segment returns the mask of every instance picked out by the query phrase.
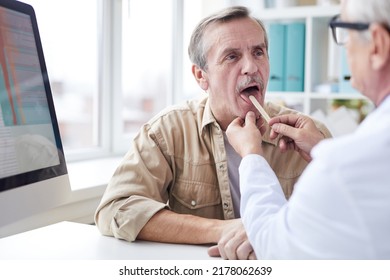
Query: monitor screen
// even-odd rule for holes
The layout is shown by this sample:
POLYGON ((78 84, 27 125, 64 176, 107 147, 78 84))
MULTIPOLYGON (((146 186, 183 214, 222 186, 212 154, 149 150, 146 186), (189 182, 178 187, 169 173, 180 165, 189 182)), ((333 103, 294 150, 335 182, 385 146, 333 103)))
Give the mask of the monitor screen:
MULTIPOLYGON (((32 213, 39 207, 45 208, 44 198, 40 198, 40 185, 51 189, 45 193, 49 205, 60 201, 53 197, 57 189, 63 188, 57 180, 51 183, 39 184, 45 181, 67 175, 66 165, 47 72, 46 68, 34 10, 31 6, 17 1, 0 1, 0 211, 0 226, 6 222, 10 222, 15 219, 9 216, 6 210, 21 212, 25 211, 32 213), (29 193, 30 197, 23 197, 23 189, 27 186, 33 186, 29 193), (12 190, 18 190, 16 197, 12 195, 12 190), (25 206, 19 204, 24 199, 31 201, 24 201, 25 206)), ((70 190, 68 180, 65 187, 70 190)), ((18 214, 14 216, 23 216, 23 212, 18 214)))

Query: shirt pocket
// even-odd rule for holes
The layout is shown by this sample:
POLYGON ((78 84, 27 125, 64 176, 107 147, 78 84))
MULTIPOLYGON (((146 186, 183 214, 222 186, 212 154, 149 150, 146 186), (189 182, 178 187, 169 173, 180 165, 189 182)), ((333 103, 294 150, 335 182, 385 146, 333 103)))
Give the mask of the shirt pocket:
POLYGON ((218 186, 209 183, 178 179, 174 187, 173 187, 169 202, 169 205, 172 211, 183 214, 189 214, 209 218, 216 218, 223 219, 223 214, 221 204, 221 198, 218 186))

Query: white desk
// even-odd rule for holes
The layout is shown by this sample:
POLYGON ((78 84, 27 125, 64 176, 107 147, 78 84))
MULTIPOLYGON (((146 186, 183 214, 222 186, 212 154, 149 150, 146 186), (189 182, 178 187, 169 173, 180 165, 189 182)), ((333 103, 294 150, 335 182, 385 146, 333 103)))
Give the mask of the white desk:
POLYGON ((19 260, 42 259, 67 260, 95 260, 99 259, 106 260, 131 260, 160 260, 164 259, 179 260, 199 260, 210 259, 219 260, 219 258, 212 258, 208 256, 207 251, 208 246, 199 245, 191 245, 169 244, 143 241, 129 242, 111 237, 102 236, 95 226, 70 222, 62 222, 56 224, 19 234, 0 239, 0 260, 10 260, 15 259, 19 260))

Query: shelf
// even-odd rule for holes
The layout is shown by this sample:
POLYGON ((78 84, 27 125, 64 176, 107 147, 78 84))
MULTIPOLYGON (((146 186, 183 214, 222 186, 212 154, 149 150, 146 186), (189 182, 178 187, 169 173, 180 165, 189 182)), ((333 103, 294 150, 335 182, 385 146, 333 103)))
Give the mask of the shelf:
POLYGON ((271 100, 275 102, 280 102, 294 109, 301 111, 307 115, 320 110, 326 114, 331 113, 329 104, 332 104, 334 100, 338 99, 345 100, 367 100, 366 97, 356 92, 331 92, 323 93, 314 91, 317 86, 327 84, 332 81, 341 76, 342 71, 341 56, 340 49, 334 44, 328 24, 331 18, 335 15, 340 13, 340 5, 334 5, 330 6, 303 6, 279 8, 267 8, 259 11, 257 16, 262 19, 267 28, 272 23, 278 23, 287 24, 297 22, 305 23, 305 39, 304 90, 300 92, 270 91, 266 93, 266 100, 271 100))
POLYGON ((301 92, 267 92, 266 94, 266 98, 288 98, 286 97, 293 98, 303 98, 305 97, 305 93, 301 92))
POLYGON ((266 94, 266 98, 268 99, 279 98, 295 98, 299 99, 300 98, 321 99, 367 99, 364 95, 357 93, 336 93, 338 92, 330 93, 324 93, 312 92, 308 93, 302 92, 267 92, 266 94))
POLYGON ((360 99, 364 100, 367 99, 364 95, 357 93, 312 93, 308 96, 312 99, 355 99, 359 100, 360 99))

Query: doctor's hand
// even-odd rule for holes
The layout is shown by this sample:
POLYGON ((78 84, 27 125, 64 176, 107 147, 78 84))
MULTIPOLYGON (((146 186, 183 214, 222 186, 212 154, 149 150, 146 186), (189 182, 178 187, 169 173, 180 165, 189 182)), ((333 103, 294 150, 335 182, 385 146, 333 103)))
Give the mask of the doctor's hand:
POLYGON ((239 155, 243 157, 249 154, 263 154, 261 143, 262 143, 262 134, 258 126, 254 112, 249 111, 246 115, 245 120, 237 118, 231 122, 226 131, 226 134, 229 142, 239 155))
POLYGON ((244 227, 240 219, 236 219, 234 220, 226 220, 227 224, 225 228, 217 245, 213 246, 208 249, 208 254, 212 257, 222 257, 223 259, 234 260, 255 260, 256 256, 246 234, 244 227))
POLYGON ((287 114, 278 116, 271 119, 269 125, 272 127, 270 135, 270 139, 274 139, 281 135, 279 142, 279 147, 283 153, 288 150, 294 150, 298 151, 303 158, 308 162, 312 160, 310 153, 313 147, 325 138, 325 137, 316 126, 312 119, 304 115, 298 114, 287 114))

